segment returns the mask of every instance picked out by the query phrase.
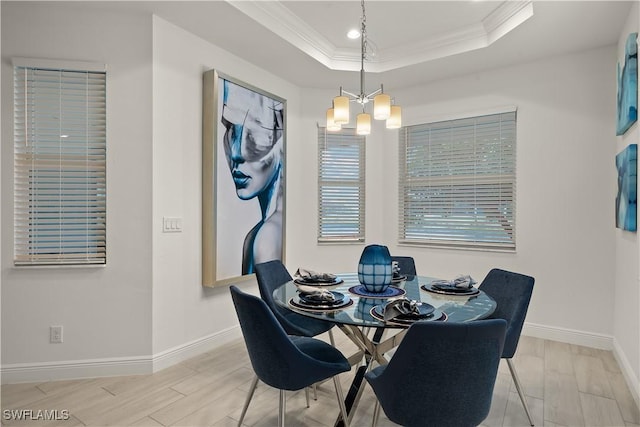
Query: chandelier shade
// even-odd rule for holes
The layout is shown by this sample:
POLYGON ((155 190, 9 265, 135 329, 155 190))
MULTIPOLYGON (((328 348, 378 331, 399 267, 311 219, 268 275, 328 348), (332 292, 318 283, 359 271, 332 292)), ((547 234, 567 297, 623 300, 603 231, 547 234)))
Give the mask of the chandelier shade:
POLYGON ((386 120, 390 117, 391 98, 389 95, 380 93, 374 97, 374 119, 379 120, 386 120))
POLYGON ((361 113, 357 115, 356 122, 356 135, 369 135, 371 131, 371 115, 366 113, 361 113))
POLYGON ((366 55, 367 42, 366 25, 366 18, 364 0, 361 0, 362 12, 360 37, 361 43, 360 94, 347 92, 340 87, 340 95, 333 98, 332 107, 327 112, 327 131, 337 131, 350 122, 350 110, 349 106, 350 102, 356 102, 362 106, 362 113, 358 114, 356 121, 356 133, 360 135, 368 135, 371 130, 371 115, 365 112, 366 104, 373 103, 373 118, 376 120, 386 120, 386 125, 387 129, 396 129, 401 127, 401 108, 396 105, 392 105, 392 97, 384 92, 382 84, 379 89, 367 94, 365 92, 365 78, 364 63, 366 55))
POLYGON ((326 116, 326 120, 327 124, 326 126, 328 131, 337 131, 341 130, 341 125, 334 122, 334 109, 330 107, 327 111, 326 116))
POLYGON ((334 122, 337 124, 341 125, 349 123, 349 117, 350 113, 349 108, 349 103, 350 101, 348 97, 343 95, 333 98, 334 122))
POLYGON ((390 115, 386 122, 386 129, 397 129, 402 126, 401 107, 393 104, 390 108, 390 115))

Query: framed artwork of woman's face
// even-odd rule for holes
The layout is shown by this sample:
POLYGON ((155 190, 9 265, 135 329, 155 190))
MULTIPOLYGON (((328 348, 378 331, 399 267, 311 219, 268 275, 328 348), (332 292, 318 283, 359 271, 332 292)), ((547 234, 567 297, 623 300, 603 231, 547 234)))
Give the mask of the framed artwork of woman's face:
POLYGON ((203 286, 213 286, 231 283, 253 273, 256 264, 277 259, 284 262, 285 154, 286 134, 285 130, 286 100, 218 72, 211 70, 204 73, 203 141, 203 286))

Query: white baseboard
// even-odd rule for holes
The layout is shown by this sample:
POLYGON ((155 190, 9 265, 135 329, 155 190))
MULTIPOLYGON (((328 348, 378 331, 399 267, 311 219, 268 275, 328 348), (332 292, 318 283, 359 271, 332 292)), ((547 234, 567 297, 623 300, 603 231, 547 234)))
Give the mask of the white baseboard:
POLYGON ((138 356, 127 358, 95 359, 37 363, 26 363, 3 365, 1 371, 1 384, 7 384, 31 382, 40 382, 98 377, 148 374, 152 372, 152 357, 138 356))
POLYGON ((2 366, 0 372, 2 384, 52 381, 113 376, 149 374, 163 369, 202 353, 209 351, 241 337, 239 325, 158 353, 152 356, 141 356, 104 359, 77 360, 53 362, 12 364, 2 366))
POLYGON ((613 353, 620 367, 627 384, 635 401, 637 406, 640 407, 640 378, 637 377, 625 354, 615 338, 613 340, 613 353))
POLYGON ((545 339, 607 350, 611 350, 619 365, 626 382, 637 405, 640 406, 640 381, 622 349, 614 337, 602 334, 589 333, 582 331, 529 323, 525 323, 521 334, 525 335, 545 339))
POLYGON ((576 330, 549 326, 525 322, 522 332, 523 335, 578 345, 600 349, 609 350, 613 350, 613 337, 608 335, 592 333, 576 330))
POLYGON ((153 373, 161 370, 200 354, 212 350, 242 337, 239 326, 235 326, 216 333, 175 347, 161 352, 154 355, 153 360, 153 373))
MULTIPOLYGON (((215 349, 241 337, 240 327, 236 326, 163 351, 149 357, 142 356, 126 358, 99 359, 3 365, 1 371, 1 384, 37 382, 113 376, 149 374, 166 368, 202 353, 215 349)), ((626 356, 614 338, 606 335, 529 323, 525 323, 523 330, 524 335, 613 351, 636 403, 640 406, 640 383, 626 356)))

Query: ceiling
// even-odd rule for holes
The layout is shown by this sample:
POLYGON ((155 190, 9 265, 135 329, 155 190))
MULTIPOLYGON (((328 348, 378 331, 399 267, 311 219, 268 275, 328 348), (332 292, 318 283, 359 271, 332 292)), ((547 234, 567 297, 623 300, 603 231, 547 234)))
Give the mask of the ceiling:
MULTIPOLYGON (((375 88, 380 82, 384 82, 386 91, 451 77, 475 73, 483 70, 531 61, 541 58, 616 44, 633 1, 540 1, 534 0, 486 1, 388 1, 366 0, 367 33, 371 48, 365 65, 367 84, 375 88)), ((359 85, 360 41, 346 38, 347 30, 360 27, 361 8, 360 1, 205 1, 81 2, 84 7, 111 9, 126 9, 133 13, 153 13, 242 58, 301 87, 328 88, 352 84, 347 90, 356 90, 359 85)), ((80 2, 68 2, 76 8, 80 2)))

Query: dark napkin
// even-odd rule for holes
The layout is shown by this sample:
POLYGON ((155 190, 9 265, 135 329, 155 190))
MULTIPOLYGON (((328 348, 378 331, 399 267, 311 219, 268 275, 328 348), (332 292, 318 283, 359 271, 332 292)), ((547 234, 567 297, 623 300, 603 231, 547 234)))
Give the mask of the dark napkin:
POLYGON ((298 287, 300 299, 304 302, 316 303, 318 304, 327 303, 332 304, 338 302, 334 293, 330 291, 323 289, 314 288, 306 286, 300 286, 298 287))
POLYGON ((301 278, 306 282, 314 283, 312 282, 323 283, 327 283, 334 282, 337 277, 335 274, 327 273, 316 272, 314 271, 301 268, 298 268, 294 276, 301 278))
POLYGON ((442 290, 459 289, 472 289, 473 285, 477 283, 470 275, 463 275, 451 280, 435 280, 431 282, 431 286, 436 289, 442 290))
POLYGON ((401 298, 388 302, 384 307, 384 320, 386 321, 398 318, 407 319, 419 319, 428 317, 433 311, 433 307, 427 304, 405 298, 401 298), (428 306, 429 310, 421 310, 422 305, 428 306))

